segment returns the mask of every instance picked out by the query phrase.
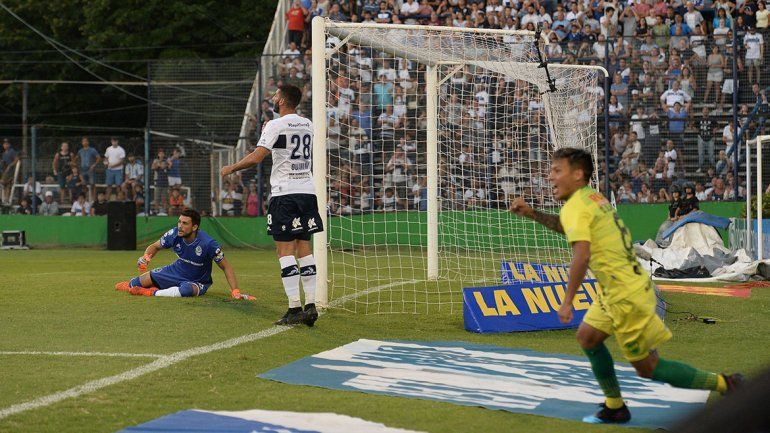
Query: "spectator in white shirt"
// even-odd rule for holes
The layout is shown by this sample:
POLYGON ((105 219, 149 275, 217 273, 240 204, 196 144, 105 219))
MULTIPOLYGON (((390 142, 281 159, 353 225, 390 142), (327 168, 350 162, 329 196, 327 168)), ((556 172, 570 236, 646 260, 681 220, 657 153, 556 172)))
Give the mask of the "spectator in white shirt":
POLYGON ((722 135, 722 140, 725 147, 725 152, 730 153, 733 146, 734 140, 734 134, 735 130, 734 126, 732 122, 724 127, 722 135))
POLYGON ((118 139, 114 136, 111 140, 111 146, 106 149, 104 162, 107 167, 106 174, 106 183, 107 185, 106 194, 109 198, 111 191, 112 186, 119 187, 123 184, 124 161, 126 156, 126 152, 118 143, 118 139))
POLYGON ((660 97, 661 106, 664 111, 667 112, 674 107, 674 104, 678 102, 683 105, 688 112, 690 110, 691 98, 687 93, 680 89, 680 84, 678 80, 672 82, 672 85, 671 89, 665 91, 660 97))
POLYGON ((674 142, 671 140, 667 140, 666 147, 667 149, 664 155, 667 164, 666 177, 670 179, 674 176, 676 169, 677 152, 674 146, 674 142))
POLYGON ((89 216, 90 214, 91 203, 87 202, 85 199, 85 194, 82 193, 77 196, 77 200, 73 202, 70 212, 72 216, 89 216))
POLYGON ((762 65, 764 56, 764 43, 762 34, 758 33, 755 27, 752 26, 744 37, 743 42, 746 49, 746 66, 748 69, 748 78, 749 84, 760 81, 760 66, 762 65))

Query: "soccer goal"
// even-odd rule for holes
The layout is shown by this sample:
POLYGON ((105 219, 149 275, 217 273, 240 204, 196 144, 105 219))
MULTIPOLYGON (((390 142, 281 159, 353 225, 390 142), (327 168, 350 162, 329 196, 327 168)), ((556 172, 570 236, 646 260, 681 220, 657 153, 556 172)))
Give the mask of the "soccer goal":
POLYGON ((423 26, 338 23, 316 17, 312 24, 312 94, 314 130, 314 172, 319 203, 327 231, 313 240, 318 267, 318 301, 323 305, 330 299, 335 306, 364 313, 418 313, 462 308, 462 287, 500 284, 503 262, 568 263, 568 250, 563 238, 530 221, 513 216, 507 210, 511 197, 520 196, 539 208, 557 212, 547 179, 550 156, 555 149, 566 146, 586 148, 596 155, 598 103, 606 75, 602 67, 552 64, 545 59, 545 39, 537 32, 472 29, 423 26))
POLYGON ((733 219, 729 231, 730 244, 733 250, 744 249, 757 260, 767 259, 770 249, 770 237, 765 234, 766 229, 763 225, 763 197, 764 193, 763 172, 763 146, 767 146, 770 142, 770 135, 762 135, 747 141, 745 147, 746 191, 745 219, 733 219), (754 162, 755 171, 752 170, 752 158, 754 162))

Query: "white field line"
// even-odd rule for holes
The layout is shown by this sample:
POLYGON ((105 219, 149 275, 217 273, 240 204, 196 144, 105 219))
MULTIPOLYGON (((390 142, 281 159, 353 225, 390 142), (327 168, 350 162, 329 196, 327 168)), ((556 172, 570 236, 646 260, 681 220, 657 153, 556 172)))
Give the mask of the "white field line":
MULTIPOLYGON (((97 390, 142 376, 170 366, 195 356, 207 354, 216 351, 231 348, 242 344, 255 341, 281 333, 293 328, 288 326, 274 326, 259 332, 245 335, 209 345, 201 346, 167 355, 162 356, 151 363, 135 368, 119 374, 91 381, 66 390, 0 409, 0 419, 22 412, 47 406, 69 398, 74 398, 97 390)), ((418 280, 411 280, 377 286, 360 293, 360 295, 400 285, 414 283, 418 280)), ((329 306, 334 307, 355 297, 351 296, 332 301, 329 306)))
POLYGON ((166 356, 161 354, 124 353, 118 352, 113 353, 107 352, 77 352, 55 351, 0 351, 0 356, 7 355, 28 355, 51 356, 63 356, 86 357, 125 357, 129 358, 133 357, 142 358, 160 358, 166 356))

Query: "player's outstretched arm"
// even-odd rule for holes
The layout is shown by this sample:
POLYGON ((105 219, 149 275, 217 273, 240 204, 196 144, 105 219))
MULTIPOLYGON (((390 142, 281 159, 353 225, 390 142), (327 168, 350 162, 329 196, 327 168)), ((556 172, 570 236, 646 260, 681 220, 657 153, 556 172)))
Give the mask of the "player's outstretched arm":
POLYGON ((234 164, 225 166, 221 169, 220 173, 222 177, 226 176, 233 173, 259 164, 270 152, 270 150, 259 145, 255 150, 241 159, 241 160, 234 164))
POLYGON ((137 266, 140 272, 143 273, 147 271, 147 267, 150 262, 154 256, 161 249, 160 241, 156 241, 148 246, 145 251, 143 256, 139 258, 137 262, 137 266))
POLYGON ((587 271, 590 259, 590 242, 586 241, 578 241, 572 243, 572 247, 573 257, 569 269, 569 277, 567 285, 567 290, 563 301, 558 313, 560 319, 562 323, 567 323, 571 321, 573 317, 573 308, 572 306, 574 297, 581 286, 587 271))
POLYGON ((525 200, 521 197, 516 197, 511 203, 509 210, 516 214, 533 220, 556 232, 564 234, 564 230, 559 219, 558 215, 541 212, 536 210, 527 204, 525 200))
POLYGON ((255 297, 247 294, 242 294, 238 288, 237 280, 234 269, 227 259, 223 259, 217 264, 223 271, 231 291, 231 296, 236 299, 255 300, 255 297))

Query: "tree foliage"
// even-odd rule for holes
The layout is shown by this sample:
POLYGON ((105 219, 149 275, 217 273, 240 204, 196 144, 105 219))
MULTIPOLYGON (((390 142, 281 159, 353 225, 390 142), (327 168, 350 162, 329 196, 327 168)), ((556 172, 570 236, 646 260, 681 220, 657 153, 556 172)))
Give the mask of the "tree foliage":
MULTIPOLYGON (((119 69, 143 78, 147 75, 148 63, 154 59, 207 59, 257 56, 264 45, 275 10, 275 0, 238 0, 223 2, 212 0, 59 0, 8 0, 3 3, 29 24, 54 40, 119 69)), ((108 86, 58 85, 36 84, 29 87, 29 123, 143 127, 146 119, 146 108, 143 101, 108 86), (141 105, 133 109, 71 115, 65 113, 114 109, 135 105, 141 105)), ((136 81, 137 77, 101 66, 70 52, 66 53, 79 61, 82 67, 70 62, 49 43, 4 10, 0 10, 0 80, 97 80, 136 81)), ((22 100, 20 84, 1 84, 0 89, 0 121, 6 134, 18 134, 21 121, 22 100)), ((130 92, 145 96, 145 87, 124 87, 130 92)))

